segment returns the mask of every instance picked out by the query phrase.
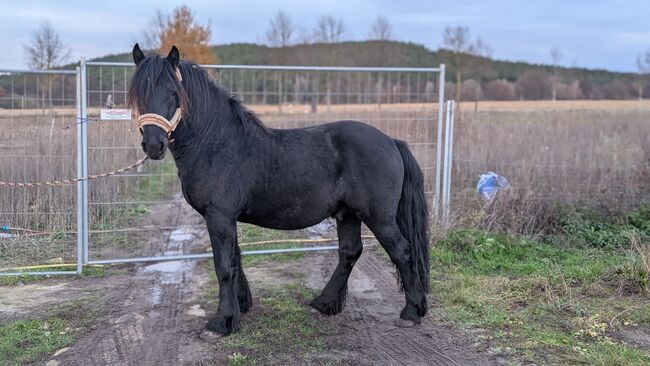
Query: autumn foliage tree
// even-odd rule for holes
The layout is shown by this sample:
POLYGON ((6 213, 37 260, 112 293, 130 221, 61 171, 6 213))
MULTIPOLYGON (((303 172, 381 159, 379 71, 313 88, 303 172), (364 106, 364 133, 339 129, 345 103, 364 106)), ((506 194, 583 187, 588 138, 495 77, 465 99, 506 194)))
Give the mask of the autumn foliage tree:
POLYGON ((173 45, 176 45, 182 53, 183 58, 201 64, 213 64, 219 62, 210 45, 211 33, 211 25, 209 21, 205 26, 198 24, 194 18, 194 13, 188 6, 184 5, 179 7, 175 8, 171 16, 162 16, 158 12, 154 21, 160 25, 154 35, 154 40, 160 54, 167 54, 173 45))

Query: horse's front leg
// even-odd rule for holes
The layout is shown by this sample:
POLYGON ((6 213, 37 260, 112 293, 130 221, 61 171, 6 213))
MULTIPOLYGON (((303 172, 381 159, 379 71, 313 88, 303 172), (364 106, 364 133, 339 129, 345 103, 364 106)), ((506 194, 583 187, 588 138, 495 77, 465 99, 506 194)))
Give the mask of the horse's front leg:
POLYGON ((219 303, 216 315, 208 323, 208 329, 212 330, 223 335, 227 335, 238 329, 240 324, 240 308, 238 299, 237 288, 235 283, 238 279, 239 263, 239 254, 236 247, 237 243, 237 238, 236 221, 218 212, 208 212, 205 217, 210 237, 213 254, 214 265, 218 280, 219 286, 219 303))

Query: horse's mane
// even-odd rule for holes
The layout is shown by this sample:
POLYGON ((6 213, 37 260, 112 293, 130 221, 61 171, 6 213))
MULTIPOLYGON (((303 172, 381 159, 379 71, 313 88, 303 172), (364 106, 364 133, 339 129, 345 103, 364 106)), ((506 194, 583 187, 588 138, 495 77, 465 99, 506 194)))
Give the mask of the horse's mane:
MULTIPOLYGON (((220 114, 214 113, 214 104, 219 100, 227 102, 233 118, 239 121, 245 129, 257 127, 266 132, 270 132, 269 128, 265 126, 256 114, 245 106, 237 96, 211 79, 205 71, 196 64, 184 61, 180 62, 179 67, 183 82, 178 82, 171 64, 163 57, 147 57, 138 66, 132 79, 128 94, 127 104, 136 111, 144 109, 158 79, 163 75, 167 75, 166 82, 173 83, 177 93, 181 107, 185 116, 193 115, 205 123, 219 123, 213 119, 220 114)), ((228 121, 221 121, 221 123, 228 123, 228 121)))

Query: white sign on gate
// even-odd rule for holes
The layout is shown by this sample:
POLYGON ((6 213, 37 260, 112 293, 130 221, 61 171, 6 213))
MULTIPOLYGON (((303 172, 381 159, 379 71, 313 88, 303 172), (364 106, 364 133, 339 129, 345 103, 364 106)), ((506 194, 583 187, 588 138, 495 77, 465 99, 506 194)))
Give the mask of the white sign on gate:
POLYGON ((100 118, 102 120, 128 120, 132 119, 132 114, 131 109, 101 109, 100 118))

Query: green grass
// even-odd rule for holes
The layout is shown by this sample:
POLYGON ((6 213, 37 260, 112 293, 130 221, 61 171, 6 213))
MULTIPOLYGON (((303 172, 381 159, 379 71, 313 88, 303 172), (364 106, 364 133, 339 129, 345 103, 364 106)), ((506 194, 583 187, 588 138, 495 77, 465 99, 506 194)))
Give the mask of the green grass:
POLYGON ((101 316, 100 304, 97 298, 89 297, 82 299, 76 300, 64 305, 52 308, 41 315, 39 319, 32 319, 20 320, 0 326, 0 365, 19 365, 29 363, 37 363, 47 356, 68 345, 72 344, 78 334, 101 316))
MULTIPOLYGON (((273 230, 264 228, 249 224, 238 223, 238 239, 239 243, 249 243, 261 241, 276 240, 282 240, 300 238, 299 232, 293 231, 285 231, 273 230)), ((292 253, 270 254, 258 255, 242 255, 242 264, 245 266, 250 266, 264 261, 273 260, 281 261, 296 260, 302 258, 305 253, 297 252, 292 253)), ((285 242, 278 242, 280 243, 253 245, 249 245, 241 247, 241 251, 248 251, 266 249, 272 249, 293 248, 305 246, 305 244, 285 242)))
POLYGON ((485 329, 486 340, 492 347, 503 352, 508 349, 514 358, 523 363, 552 364, 639 365, 650 364, 650 353, 623 343, 616 339, 617 330, 629 324, 650 327, 650 298, 638 287, 630 293, 621 293, 620 284, 630 280, 622 269, 630 264, 635 252, 620 245, 604 245, 611 236, 625 229, 616 228, 614 234, 601 234, 595 243, 587 241, 577 242, 567 239, 570 235, 557 236, 550 238, 530 238, 473 230, 458 230, 450 232, 432 248, 432 292, 441 304, 446 315, 464 327, 485 329))
POLYGON ((73 339, 69 322, 59 318, 51 318, 47 320, 29 320, 12 323, 4 326, 0 326, 0 364, 5 365, 18 365, 38 360, 45 355, 54 353, 57 350, 72 343, 73 339))
POLYGON ((240 355, 236 360, 230 357, 230 364, 237 365, 266 364, 270 362, 278 363, 286 360, 286 355, 301 355, 314 354, 324 349, 325 344, 319 334, 333 331, 329 326, 310 313, 305 303, 315 295, 309 290, 296 284, 279 288, 269 289, 267 293, 261 296, 251 315, 243 323, 240 331, 223 339, 224 344, 236 354, 240 355))
MULTIPOLYGON (((326 347, 320 335, 332 332, 331 326, 310 312, 307 304, 316 294, 311 290, 296 284, 290 284, 285 286, 265 289, 261 294, 253 294, 257 301, 251 312, 244 316, 240 330, 233 334, 220 340, 228 351, 228 365, 247 365, 282 364, 288 362, 286 355, 297 355, 303 359, 312 357, 326 347)), ((216 309, 218 305, 218 286, 211 262, 206 262, 210 277, 206 292, 203 296, 206 308, 216 309)))
MULTIPOLYGON (((281 287, 265 289, 261 294, 254 294, 257 301, 250 313, 246 315, 240 331, 220 340, 228 351, 228 364, 232 366, 247 365, 282 364, 289 362, 286 355, 300 355, 301 359, 312 358, 325 348, 325 344, 319 334, 331 331, 330 326, 309 311, 307 304, 315 295, 310 289, 294 284, 281 287)), ((239 223, 238 228, 238 239, 240 243, 293 238, 300 238, 301 233, 272 230, 252 225, 239 223)), ((244 267, 254 266, 269 261, 283 261, 300 259, 304 253, 285 253, 266 255, 247 255, 241 257, 244 267)), ((207 308, 216 308, 218 304, 218 286, 212 262, 208 261, 206 266, 210 275, 210 283, 204 296, 207 308)), ((242 250, 249 250, 296 247, 303 244, 282 242, 275 244, 266 244, 242 247, 242 250)))
POLYGON ((163 174, 165 175, 161 175, 145 176, 141 178, 140 183, 135 191, 130 193, 139 200, 148 201, 158 200, 169 196, 173 189, 174 183, 178 181, 178 177, 174 174, 176 171, 176 167, 173 158, 167 158, 162 161, 157 163, 158 170, 154 173, 163 174))
MULTIPOLYGON (((47 278, 47 276, 35 275, 22 275, 18 276, 0 276, 0 286, 13 286, 37 282, 47 278)), ((86 278, 97 278, 104 277, 107 273, 106 267, 102 266, 85 266, 82 273, 81 277, 86 278)), ((46 267, 30 270, 30 272, 62 271, 76 271, 76 266, 66 266, 64 267, 46 267)))

